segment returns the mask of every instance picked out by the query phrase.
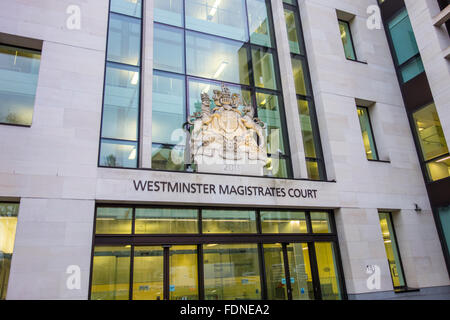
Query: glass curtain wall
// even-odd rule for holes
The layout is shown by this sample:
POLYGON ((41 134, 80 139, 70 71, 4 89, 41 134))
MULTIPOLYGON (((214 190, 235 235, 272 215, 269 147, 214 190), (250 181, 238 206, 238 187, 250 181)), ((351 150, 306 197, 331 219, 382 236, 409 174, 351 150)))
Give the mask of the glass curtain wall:
POLYGON ((110 8, 104 89, 99 166, 134 168, 138 167, 139 151, 139 126, 141 78, 142 6, 142 0, 129 1, 125 0, 110 0, 110 8))
POLYGON ((318 125, 309 71, 299 12, 296 1, 284 1, 284 11, 290 49, 292 66, 297 97, 298 109, 301 124, 308 174, 308 178, 314 180, 326 180, 326 173, 325 169, 318 125))
POLYGON ((0 203, 0 300, 6 299, 8 283, 10 271, 11 262, 14 246, 18 214, 19 204, 15 203, 0 203))
MULTIPOLYGON (((152 128, 152 168, 171 171, 196 170, 189 158, 185 160, 186 134, 184 125, 190 115, 201 110, 201 93, 207 93, 211 98, 216 90, 220 90, 222 82, 230 88, 232 94, 240 94, 242 99, 240 110, 247 104, 253 106, 255 115, 267 125, 268 147, 267 152, 272 161, 272 168, 265 168, 265 175, 279 177, 291 177, 291 168, 284 113, 274 36, 270 1, 262 0, 229 0, 225 1, 209 0, 154 0, 154 62, 152 128)), ((211 108, 216 107, 211 99, 211 108)))
POLYGON ((152 207, 97 206, 96 225, 91 276, 90 299, 109 300, 224 300, 259 299, 287 300, 343 299, 343 291, 337 255, 337 238, 332 215, 329 211, 281 211, 269 210, 207 209, 152 207))

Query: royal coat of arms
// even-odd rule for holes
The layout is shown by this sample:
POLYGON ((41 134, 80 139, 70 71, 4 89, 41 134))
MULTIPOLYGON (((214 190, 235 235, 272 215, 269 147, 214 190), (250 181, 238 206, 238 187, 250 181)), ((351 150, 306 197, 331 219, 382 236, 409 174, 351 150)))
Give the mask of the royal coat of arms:
POLYGON ((236 94, 232 94, 229 88, 222 84, 222 90, 214 90, 214 94, 212 100, 207 93, 201 93, 201 111, 193 114, 190 119, 191 128, 190 147, 190 152, 192 159, 198 165, 215 165, 224 163, 229 164, 235 164, 254 165, 261 169, 267 164, 267 158, 265 124, 260 120, 254 116, 254 109, 246 103, 241 101, 240 95, 236 94), (215 102, 213 108, 211 108, 211 101, 215 102))

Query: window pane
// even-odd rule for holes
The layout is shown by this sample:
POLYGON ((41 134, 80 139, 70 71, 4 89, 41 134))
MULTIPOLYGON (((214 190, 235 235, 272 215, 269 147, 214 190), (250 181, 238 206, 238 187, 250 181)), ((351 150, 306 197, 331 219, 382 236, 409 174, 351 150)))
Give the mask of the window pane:
POLYGON ((101 166, 112 167, 137 168, 137 143, 131 142, 116 141, 104 139, 101 140, 100 163, 101 166))
POLYGON ((368 108, 362 107, 358 107, 357 110, 361 128, 363 140, 364 145, 367 159, 374 160, 378 160, 378 155, 375 147, 375 143, 372 130, 370 121, 368 108))
POLYGON ((416 132, 418 136, 422 151, 425 161, 430 160, 449 153, 449 150, 447 144, 436 108, 434 103, 414 113, 413 116, 416 127, 416 132))
POLYGON ((96 246, 94 250, 91 292, 91 300, 129 300, 130 260, 130 254, 131 250, 130 246, 120 246, 110 247, 96 246))
POLYGON ((344 21, 339 21, 339 25, 340 29, 341 37, 343 43, 345 54, 347 59, 355 60, 356 58, 354 47, 352 42, 349 23, 344 21))
POLYGON ((198 233, 198 210, 180 209, 171 209, 155 208, 141 209, 137 208, 136 211, 135 234, 169 234, 198 233))
POLYGON ((418 75, 424 72, 424 66, 421 57, 417 57, 410 62, 401 67, 401 71, 400 69, 403 83, 405 83, 414 78, 418 75))
POLYGON ((244 41, 248 41, 248 40, 244 0, 228 0, 224 1, 218 0, 186 0, 186 28, 237 40, 244 41))
POLYGON ((311 212, 311 217, 312 229, 313 233, 332 233, 330 224, 329 215, 327 212, 311 212))
POLYGON ((415 37, 410 21, 406 8, 389 22, 388 26, 394 48, 396 53, 397 61, 398 65, 402 64, 414 56, 419 53, 419 52, 415 37))
POLYGON ((202 229, 203 233, 256 233, 256 215, 254 211, 247 211, 225 210, 202 210, 202 229))
POLYGON ((141 17, 142 7, 142 0, 111 0, 110 12, 114 12, 132 16, 139 18, 141 17))
POLYGON ((198 300, 198 284, 197 251, 197 246, 172 246, 170 249, 170 300, 198 300))
POLYGON ((274 62, 274 58, 272 54, 261 49, 252 49, 252 59, 254 78, 255 84, 257 87, 276 90, 277 88, 276 71, 274 62))
POLYGON ((154 24, 154 63, 153 67, 156 69, 180 73, 184 73, 184 31, 179 29, 156 24, 154 24))
POLYGON ((439 216, 443 232, 444 237, 446 241, 447 246, 447 250, 448 250, 450 255, 450 205, 446 207, 441 208, 437 211, 439 212, 439 216))
POLYGON ((225 81, 235 83, 249 84, 249 75, 247 49, 243 44, 237 42, 199 34, 191 32, 187 32, 186 40, 187 46, 187 72, 188 74, 205 78, 225 81))
POLYGON ((287 245, 287 250, 289 265, 291 287, 292 289, 292 296, 293 300, 314 300, 314 291, 312 279, 311 267, 309 257, 309 249, 307 243, 296 243, 287 245))
POLYGON ((154 144, 152 150, 152 168, 159 170, 182 171, 184 170, 184 147, 176 146, 166 146, 154 144))
POLYGON ((309 90, 307 86, 306 78, 307 76, 306 69, 304 61, 300 58, 295 58, 293 57, 291 58, 293 71, 295 85, 297 94, 305 96, 309 94, 309 90))
POLYGON ((316 144, 310 114, 309 102, 305 100, 297 99, 299 116, 300 118, 303 141, 305 152, 306 157, 313 158, 317 158, 316 149, 316 144))
MULTIPOLYGON (((221 83, 216 81, 201 80, 193 79, 189 79, 189 95, 189 114, 191 115, 197 112, 201 112, 201 104, 202 106, 201 97, 201 93, 208 93, 211 100, 210 108, 212 109, 216 107, 212 98, 214 94, 214 90, 218 90, 221 91, 221 83)), ((237 108, 242 111, 244 102, 249 105, 252 105, 251 91, 242 89, 240 86, 232 85, 226 85, 230 90, 231 94, 239 94, 241 98, 241 105, 237 108)))
POLYGON ((382 233, 388 261, 394 288, 401 287, 405 286, 403 271, 400 262, 400 256, 394 234, 393 224, 392 223, 390 213, 381 213, 379 214, 381 229, 382 233))
POLYGON ((315 160, 306 160, 308 178, 312 180, 322 180, 321 173, 321 171, 319 167, 319 161, 315 160))
POLYGON ((247 8, 250 31, 251 42, 255 44, 264 46, 268 47, 272 47, 271 30, 272 27, 269 20, 268 9, 266 1, 262 0, 247 0, 247 8))
POLYGON ((138 137, 138 127, 139 99, 140 91, 139 86, 140 76, 138 68, 130 67, 128 68, 108 63, 106 69, 106 77, 103 116, 102 129, 102 138, 109 138, 135 141, 138 137))
POLYGON ((96 234, 131 234, 132 232, 133 208, 107 207, 97 207, 96 224, 96 234))
POLYGON ((302 52, 299 36, 300 26, 297 15, 292 11, 287 9, 284 10, 285 19, 287 30, 290 49, 290 52, 296 54, 301 54, 302 52))
POLYGON ((304 212, 286 211, 261 211, 260 215, 261 217, 261 225, 263 233, 307 233, 306 217, 304 212))
POLYGON ((264 258, 266 274, 267 290, 267 298, 270 300, 288 300, 287 287, 286 283, 285 270, 285 264, 282 245, 279 243, 275 244, 263 244, 264 252, 264 258))
POLYGON ((0 108, 0 123, 14 124, 19 125, 31 125, 32 121, 33 113, 41 56, 39 52, 35 51, 6 46, 0 45, 0 101, 2 101, 0 108))
POLYGON ((261 299, 260 274, 259 268, 258 249, 257 244, 241 244, 237 245, 229 244, 211 244, 203 246, 204 258, 204 276, 205 300, 256 300, 261 299))
POLYGON ((183 129, 183 125, 186 121, 185 108, 185 77, 171 74, 160 73, 155 71, 153 78, 153 88, 152 129, 152 139, 153 143, 172 144, 185 144, 185 133, 183 129))
POLYGON ((319 275, 320 284, 322 297, 323 300, 338 300, 342 299, 340 287, 340 280, 338 274, 336 265, 335 250, 333 243, 325 242, 316 242, 315 245, 317 264, 319 275))
POLYGON ((176 26, 183 27, 183 0, 173 0, 169 1, 165 0, 153 0, 154 6, 154 21, 176 26))
POLYGON ((288 168, 289 164, 288 160, 272 156, 268 158, 269 162, 269 164, 265 167, 264 168, 264 176, 280 178, 290 178, 291 176, 288 168))
POLYGON ((268 152, 273 155, 283 154, 285 153, 284 138, 283 126, 281 122, 281 114, 279 100, 278 96, 274 95, 266 94, 257 92, 256 97, 258 109, 258 118, 264 122, 266 126, 266 132, 268 152))
POLYGON ((440 180, 446 178, 450 176, 450 156, 444 156, 444 157, 426 164, 429 177, 431 181, 435 181, 440 180))
POLYGON ((137 66, 140 64, 141 36, 141 21, 138 19, 124 16, 112 13, 110 17, 109 34, 108 39, 107 60, 109 61, 122 63, 137 66))
POLYGON ((163 261, 163 248, 159 246, 153 246, 151 247, 135 247, 134 251, 133 280, 133 300, 164 300, 163 292, 164 288, 163 283, 164 274, 163 261))
POLYGON ((7 290, 10 271, 11 261, 13 253, 16 230, 18 213, 19 208, 19 204, 7 203, 0 203, 0 300, 6 299, 7 290))

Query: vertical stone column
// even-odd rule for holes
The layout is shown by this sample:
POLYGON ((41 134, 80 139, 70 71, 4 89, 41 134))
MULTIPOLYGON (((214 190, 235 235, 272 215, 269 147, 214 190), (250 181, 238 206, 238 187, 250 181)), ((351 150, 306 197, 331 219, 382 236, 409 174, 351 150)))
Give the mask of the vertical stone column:
POLYGON ((283 4, 281 0, 271 0, 272 7, 277 50, 280 69, 281 84, 285 110, 288 135, 290 144, 292 168, 294 178, 308 178, 307 168, 302 134, 297 102, 295 86, 291 61, 290 50, 285 21, 283 4))
POLYGON ((336 211, 336 223, 343 266, 347 291, 350 298, 355 294, 372 293, 387 291, 392 291, 393 287, 382 236, 378 213, 377 209, 342 208, 336 211), (366 271, 369 265, 379 266, 380 270, 380 289, 370 289, 367 285, 367 281, 370 276, 366 271))
POLYGON ((37 198, 22 198, 20 204, 16 234, 7 293, 7 299, 74 299, 79 300, 88 298, 95 201, 91 200, 68 200, 37 198), (66 285, 71 274, 66 273, 70 265, 79 268, 80 284, 80 289, 71 289, 66 285))
POLYGON ((152 110, 153 76, 153 19, 154 6, 153 1, 143 1, 144 3, 142 46, 142 80, 140 124, 140 161, 142 168, 151 168, 152 148, 152 110))

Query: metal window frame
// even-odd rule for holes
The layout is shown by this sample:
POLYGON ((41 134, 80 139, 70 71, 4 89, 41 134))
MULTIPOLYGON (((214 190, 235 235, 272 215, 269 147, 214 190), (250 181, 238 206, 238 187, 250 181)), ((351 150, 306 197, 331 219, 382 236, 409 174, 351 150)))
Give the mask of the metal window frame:
MULTIPOLYGON (((333 244, 337 274, 340 292, 342 299, 347 299, 345 283, 334 214, 333 210, 307 209, 265 208, 244 208, 189 206, 133 205, 122 204, 118 205, 96 204, 95 209, 91 256, 88 299, 91 299, 92 279, 95 246, 120 246, 131 245, 132 252, 136 246, 148 246, 157 245, 161 247, 175 245, 188 245, 197 246, 198 292, 199 301, 204 299, 204 277, 203 254, 203 244, 257 244, 260 277, 261 283, 261 300, 267 300, 267 284, 263 244, 280 243, 286 244, 295 243, 304 243, 308 245, 311 271, 314 290, 314 298, 318 300, 322 299, 320 288, 320 281, 317 264, 314 243, 319 242, 328 242, 333 244), (199 229, 197 234, 159 234, 151 235, 147 234, 139 235, 134 234, 120 235, 95 235, 97 210, 100 207, 118 207, 133 208, 133 222, 132 233, 134 230, 135 212, 137 208, 156 208, 197 209, 199 229), (206 209, 254 211, 256 220, 256 232, 251 234, 202 234, 201 211, 206 209), (305 212, 308 233, 298 234, 262 234, 260 211, 270 211, 279 212, 293 210, 305 212), (331 232, 326 234, 312 233, 311 212, 327 212, 331 232)), ((131 260, 130 262, 130 289, 129 300, 132 300, 133 272, 131 260)), ((168 273, 168 260, 164 266, 164 274, 168 273)), ((285 260, 288 268, 290 260, 285 260)), ((168 286, 169 280, 163 285, 168 286)), ((171 276, 167 274, 165 280, 171 276)), ((131 252, 130 259, 134 258, 131 252)))
MULTIPOLYGON (((361 106, 357 105, 357 110, 360 109, 364 109, 366 112, 369 124, 370 134, 371 134, 374 145, 374 149, 373 152, 375 152, 375 159, 367 159, 370 161, 379 161, 380 159, 377 145, 371 119, 369 107, 361 106)), ((359 114, 358 117, 359 119, 359 114)))

